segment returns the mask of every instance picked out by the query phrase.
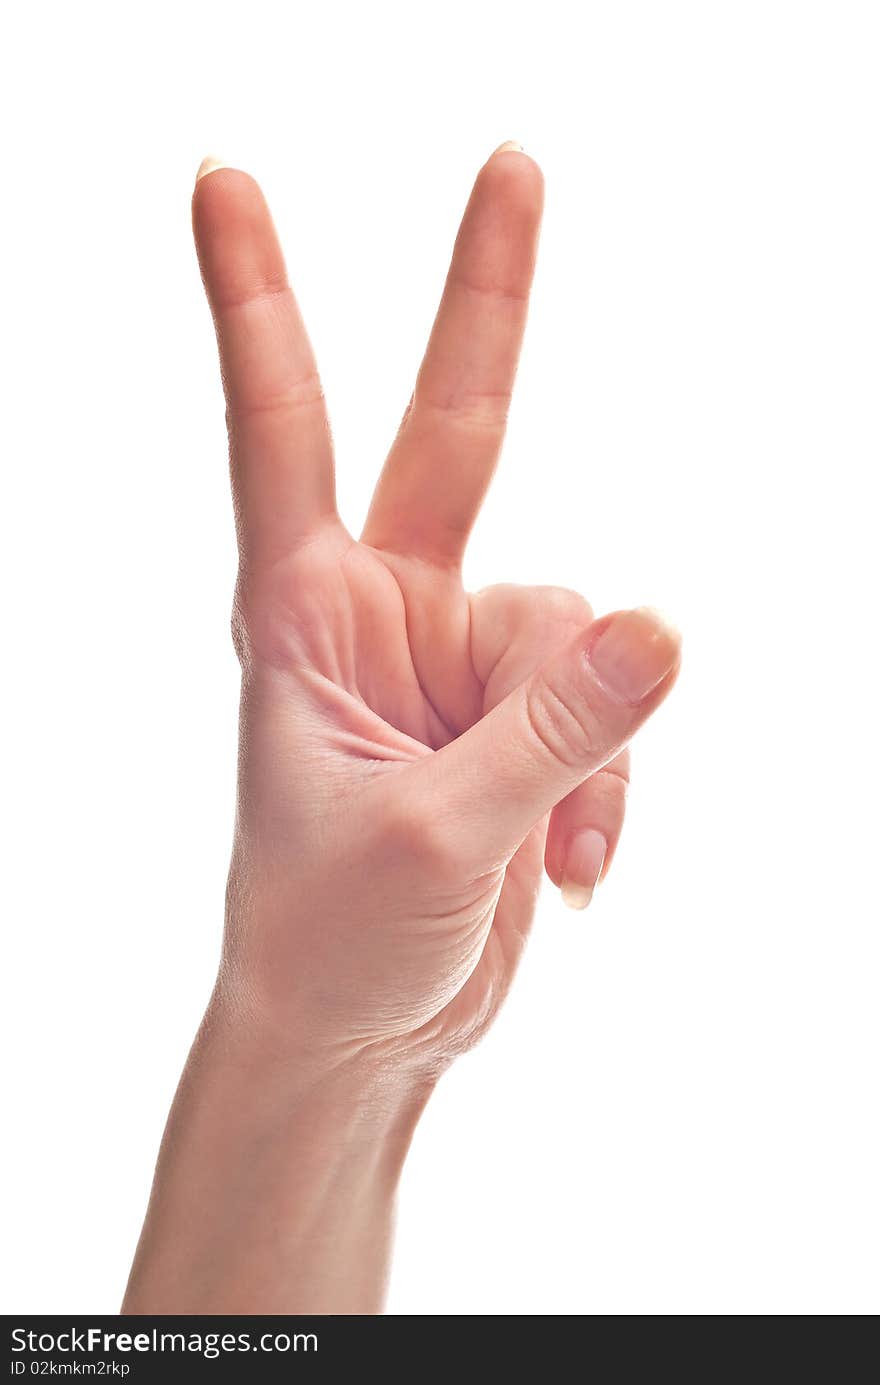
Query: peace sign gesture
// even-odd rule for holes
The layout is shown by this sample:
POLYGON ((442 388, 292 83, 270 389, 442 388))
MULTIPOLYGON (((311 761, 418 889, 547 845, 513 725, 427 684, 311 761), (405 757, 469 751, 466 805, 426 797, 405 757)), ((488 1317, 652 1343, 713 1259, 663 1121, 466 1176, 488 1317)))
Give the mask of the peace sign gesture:
POLYGON ((330 431, 317 369, 262 193, 247 174, 205 161, 194 194, 194 232, 218 338, 227 406, 240 561, 233 631, 243 670, 239 807, 230 883, 224 972, 227 984, 251 1002, 274 1032, 335 1050, 351 1045, 426 1056, 435 1067, 482 1033, 507 989, 527 932, 543 865, 572 903, 584 905, 609 862, 621 828, 628 766, 625 745, 675 680, 678 638, 648 610, 625 612, 594 621, 588 603, 568 590, 503 586, 468 596, 459 579, 463 550, 498 457, 526 318, 542 205, 541 171, 517 146, 505 145, 481 169, 462 223, 441 304, 409 406, 378 481, 364 532, 356 542, 337 513, 330 431))

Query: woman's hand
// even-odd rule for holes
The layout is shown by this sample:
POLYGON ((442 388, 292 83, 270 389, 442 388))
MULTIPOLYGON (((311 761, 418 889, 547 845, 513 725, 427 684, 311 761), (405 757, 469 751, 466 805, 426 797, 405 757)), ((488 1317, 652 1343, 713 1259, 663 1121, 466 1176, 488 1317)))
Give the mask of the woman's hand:
POLYGON ((629 612, 594 622, 587 601, 564 589, 499 587, 468 596, 459 580, 463 548, 498 457, 526 314, 542 205, 541 171, 524 153, 503 147, 481 170, 463 221, 441 307, 408 409, 380 477, 361 541, 353 540, 336 513, 330 433, 317 371, 264 199, 250 176, 214 167, 196 183, 193 224, 217 331, 226 393, 241 563, 233 630, 243 670, 239 812, 230 882, 224 980, 278 1040, 341 1052, 379 1044, 439 1066, 483 1031, 510 983, 532 916, 542 863, 574 902, 585 903, 613 851, 621 827, 627 774, 625 743, 671 687, 678 661, 678 639, 649 612, 629 612))
POLYGON ((595 620, 583 598, 559 589, 499 587, 469 597, 459 579, 463 549, 498 456, 525 319, 541 212, 542 175, 526 155, 504 146, 481 171, 464 219, 442 303, 410 404, 379 480, 361 541, 348 534, 336 511, 329 428, 316 369, 261 192, 242 171, 204 165, 194 196, 194 232, 218 335, 226 395, 240 560, 233 626, 243 672, 238 809, 220 978, 173 1104, 123 1312, 368 1313, 381 1307, 396 1183, 414 1126, 439 1072, 488 1026, 512 979, 529 926, 543 867, 573 903, 584 905, 611 858, 622 824, 629 738, 670 689, 680 657, 677 637, 645 610, 595 620))

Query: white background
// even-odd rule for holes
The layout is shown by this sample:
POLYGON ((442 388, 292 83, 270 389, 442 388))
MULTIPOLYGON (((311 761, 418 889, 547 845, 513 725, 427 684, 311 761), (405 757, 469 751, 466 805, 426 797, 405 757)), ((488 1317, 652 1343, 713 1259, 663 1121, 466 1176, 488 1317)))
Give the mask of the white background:
POLYGON ((873 588, 880 349, 877 6, 846 3, 234 4, 25 6, 9 24, 2 56, 4 779, 3 1006, 10 1115, 2 1142, 6 1311, 116 1311, 137 1235, 165 1113, 215 969, 232 820, 237 670, 227 630, 234 561, 220 385, 188 227, 192 176, 208 151, 256 173, 270 197, 321 363, 335 427, 343 515, 355 526, 410 389, 473 173, 498 142, 518 138, 546 169, 547 214, 534 304, 505 457, 470 553, 469 581, 548 581, 581 588, 599 610, 647 601, 668 611, 685 633, 685 667, 678 691, 637 743, 629 819, 616 867, 586 916, 569 914, 548 887, 517 989, 490 1038, 445 1079, 419 1129, 403 1186, 390 1312, 523 1314, 860 1313, 878 1309, 877 607, 873 588))

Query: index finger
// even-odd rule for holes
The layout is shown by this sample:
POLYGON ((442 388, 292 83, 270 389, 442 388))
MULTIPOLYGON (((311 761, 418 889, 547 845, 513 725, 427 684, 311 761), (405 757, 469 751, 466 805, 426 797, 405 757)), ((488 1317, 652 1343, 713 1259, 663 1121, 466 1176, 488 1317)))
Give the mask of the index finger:
POLYGON ((336 512, 332 451, 328 422, 317 368, 299 309, 287 279, 284 260, 267 204, 257 183, 247 174, 206 159, 199 171, 193 199, 193 228, 202 274, 216 329, 227 406, 232 474, 241 547, 268 560, 278 557, 336 512))

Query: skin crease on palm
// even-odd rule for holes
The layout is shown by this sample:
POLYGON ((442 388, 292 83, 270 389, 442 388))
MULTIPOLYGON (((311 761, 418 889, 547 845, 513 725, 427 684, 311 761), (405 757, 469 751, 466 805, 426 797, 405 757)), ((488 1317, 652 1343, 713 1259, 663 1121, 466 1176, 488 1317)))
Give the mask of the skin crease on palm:
POLYGON ((216 326, 226 399, 240 564, 232 629, 242 668, 239 793, 223 955, 217 987, 172 1112, 124 1311, 378 1311, 384 1282, 393 1189, 415 1120, 440 1071, 484 1032, 513 980, 544 871, 572 905, 583 907, 609 864, 622 826, 630 737, 669 691, 678 669, 679 637, 648 609, 597 619, 582 596, 559 588, 500 586, 469 595, 461 584, 462 553, 500 451, 525 321, 543 200, 541 171, 516 145, 504 145, 482 167, 466 210, 437 319, 413 394, 378 482, 363 534, 356 542, 337 513, 330 432, 318 375, 263 195, 249 175, 206 159, 197 181, 192 214, 201 269, 216 326), (356 1191, 363 1218, 353 1272, 303 1250, 303 1225, 328 1228, 356 1191), (186 1190, 213 1117, 235 1090, 241 1128, 228 1120, 203 1227, 186 1190), (382 1110, 377 1146, 395 1148, 377 1185, 375 1156, 362 1157, 363 1112, 382 1110), (274 1160, 252 1131, 280 1107, 290 1116, 274 1160), (236 1168, 258 1148, 267 1168, 244 1197, 236 1168), (334 1199, 308 1169, 326 1164, 328 1148, 338 1156, 334 1199), (217 1205, 232 1220, 221 1237, 238 1268, 218 1270, 217 1205), (171 1225, 184 1205, 191 1244, 170 1248, 171 1225), (238 1195, 246 1202, 249 1230, 242 1231, 233 1211, 238 1195), (277 1250, 280 1206, 287 1208, 287 1244, 277 1250))

